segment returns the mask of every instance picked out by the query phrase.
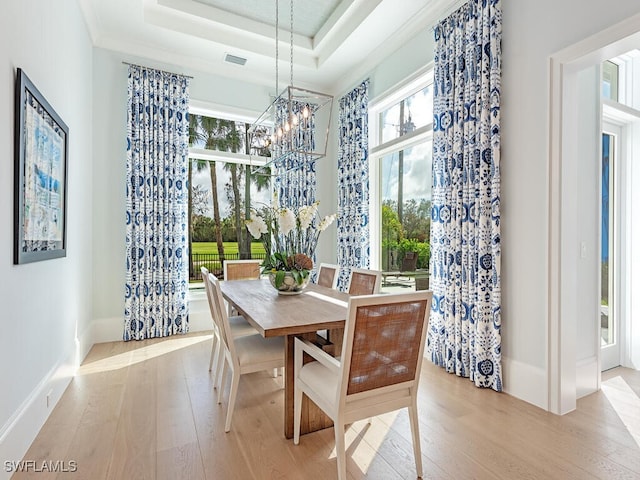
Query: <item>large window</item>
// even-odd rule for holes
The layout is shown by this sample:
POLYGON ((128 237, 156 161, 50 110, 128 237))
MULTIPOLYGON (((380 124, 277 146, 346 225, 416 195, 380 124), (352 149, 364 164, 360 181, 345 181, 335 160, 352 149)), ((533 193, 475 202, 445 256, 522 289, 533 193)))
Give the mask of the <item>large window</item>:
POLYGON ((383 270, 383 291, 394 291, 427 288, 430 251, 429 241, 431 200, 433 95, 432 88, 432 69, 414 77, 389 93, 370 102, 372 191, 371 200, 372 224, 371 235, 372 267, 383 270))
POLYGON ((224 260, 257 258, 264 258, 265 253, 260 242, 254 242, 243 223, 250 213, 250 208, 270 203, 270 178, 267 171, 260 168, 269 157, 269 151, 259 146, 263 143, 249 134, 250 121, 234 118, 225 118, 220 114, 209 114, 197 109, 190 113, 190 203, 190 280, 197 284, 200 280, 200 267, 204 266, 218 276, 222 276, 222 267, 224 260))

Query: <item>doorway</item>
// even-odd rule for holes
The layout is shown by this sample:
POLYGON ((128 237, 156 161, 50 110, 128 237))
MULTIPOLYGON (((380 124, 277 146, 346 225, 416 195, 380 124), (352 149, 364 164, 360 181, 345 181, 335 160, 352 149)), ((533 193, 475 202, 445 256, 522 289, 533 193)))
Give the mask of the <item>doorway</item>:
MULTIPOLYGON (((560 415, 576 409, 578 368, 586 371, 594 389, 600 388, 601 352, 601 314, 599 248, 601 239, 597 234, 585 240, 580 219, 585 207, 576 200, 579 191, 582 162, 580 135, 577 125, 583 120, 579 112, 586 102, 577 94, 579 73, 590 68, 597 68, 606 60, 637 48, 640 44, 640 14, 551 56, 551 84, 549 190, 549 321, 548 350, 549 410, 560 415), (595 362, 578 366, 579 335, 588 329, 595 362), (581 277, 578 273, 585 259, 596 258, 587 278, 581 277), (581 288, 587 282, 590 290, 587 296, 581 288), (589 312, 583 316, 585 298, 589 312), (577 245, 581 253, 576 255, 577 245)), ((619 357, 626 359, 630 368, 640 369, 640 300, 636 301, 628 293, 619 303, 617 311, 612 313, 612 319, 635 318, 635 329, 617 323, 618 329, 627 328, 628 337, 617 342, 621 349, 619 357)), ((627 188, 628 211, 615 213, 624 215, 627 231, 617 236, 627 246, 640 241, 640 227, 634 227, 640 220, 640 195, 627 188)), ((592 154, 594 171, 601 155, 602 113, 601 104, 597 102, 597 119, 591 123, 592 154)), ((628 247, 623 285, 629 286, 640 281, 640 255, 628 247)), ((636 166, 620 178, 640 188, 640 169, 636 166)), ((590 222, 597 227, 599 216, 597 203, 594 199, 590 222)), ((640 130, 635 121, 630 128, 637 143, 640 138, 640 130)), ((616 287, 615 278, 623 274, 618 271, 614 275, 613 293, 620 295, 620 284, 616 287)), ((629 150, 640 154, 640 144, 629 150)), ((629 159, 630 166, 640 162, 640 156, 638 162, 629 159)), ((595 181, 592 188, 600 190, 595 181)))

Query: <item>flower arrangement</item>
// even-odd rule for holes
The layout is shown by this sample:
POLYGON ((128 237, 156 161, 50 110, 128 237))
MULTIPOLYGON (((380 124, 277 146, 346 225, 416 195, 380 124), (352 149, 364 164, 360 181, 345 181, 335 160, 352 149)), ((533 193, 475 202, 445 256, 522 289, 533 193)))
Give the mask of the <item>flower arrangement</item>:
POLYGON ((263 244, 267 255, 262 264, 262 273, 269 273, 274 275, 274 285, 279 291, 284 284, 289 271, 298 287, 306 284, 313 266, 313 254, 316 248, 320 233, 325 230, 335 219, 335 214, 328 215, 319 220, 318 209, 319 202, 315 201, 312 205, 302 206, 296 211, 289 208, 265 207, 259 213, 252 208, 252 217, 245 222, 250 234, 256 239, 260 239, 263 244))

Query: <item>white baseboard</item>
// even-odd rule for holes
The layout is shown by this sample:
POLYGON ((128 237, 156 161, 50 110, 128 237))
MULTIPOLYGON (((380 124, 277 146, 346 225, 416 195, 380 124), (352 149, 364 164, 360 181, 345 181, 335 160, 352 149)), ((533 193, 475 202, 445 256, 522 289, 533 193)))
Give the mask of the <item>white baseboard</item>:
MULTIPOLYGON (((93 344, 120 341, 123 339, 123 316, 118 317, 100 318, 94 320, 91 325, 91 338, 92 342, 85 354, 88 352, 93 344)), ((197 294, 190 293, 189 308, 189 331, 194 332, 212 330, 212 323, 208 303, 203 291, 202 294, 197 294)))
POLYGON ((195 293, 190 292, 189 311, 189 331, 194 332, 210 330, 212 329, 212 320, 208 302, 204 291, 195 293))
POLYGON ((5 462, 17 462, 22 460, 35 438, 64 392, 74 375, 80 351, 79 341, 76 345, 76 350, 50 370, 0 430, 0 458, 3 462, 0 466, 0 480, 9 479, 13 472, 7 471, 5 462))
POLYGON ((515 397, 539 407, 545 410, 549 410, 547 387, 546 370, 516 361, 503 356, 502 359, 503 383, 503 388, 504 392, 515 397))

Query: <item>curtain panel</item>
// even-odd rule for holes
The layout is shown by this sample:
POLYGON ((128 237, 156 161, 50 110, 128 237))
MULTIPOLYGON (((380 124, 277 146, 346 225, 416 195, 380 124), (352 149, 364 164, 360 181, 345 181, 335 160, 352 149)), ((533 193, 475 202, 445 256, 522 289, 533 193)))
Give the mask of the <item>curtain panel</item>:
POLYGON ((188 130, 188 107, 189 103, 188 78, 183 76, 132 65, 129 69, 128 83, 127 139, 126 220, 126 269, 124 335, 125 341, 167 336, 188 331, 188 130))
POLYGON ((346 289, 351 268, 368 268, 370 256, 369 245, 369 183, 368 118, 369 80, 367 79, 340 99, 339 104, 338 199, 337 224, 337 258, 340 270, 337 287, 342 290, 346 289))
POLYGON ((500 96, 502 12, 500 0, 471 0, 435 27, 433 167, 433 193, 431 239, 431 286, 434 292, 427 348, 433 362, 460 376, 469 377, 477 386, 502 391, 501 347, 500 210, 500 96))
POLYGON ((316 160, 306 158, 306 155, 300 154, 290 155, 290 156, 275 163, 275 180, 274 184, 279 206, 293 209, 297 211, 301 206, 310 205, 315 202, 316 196, 316 160))

